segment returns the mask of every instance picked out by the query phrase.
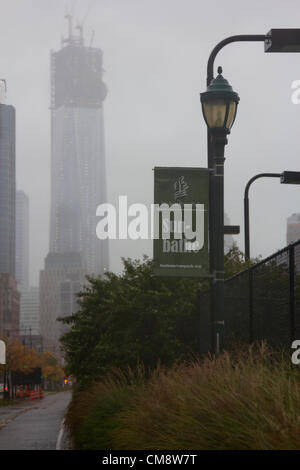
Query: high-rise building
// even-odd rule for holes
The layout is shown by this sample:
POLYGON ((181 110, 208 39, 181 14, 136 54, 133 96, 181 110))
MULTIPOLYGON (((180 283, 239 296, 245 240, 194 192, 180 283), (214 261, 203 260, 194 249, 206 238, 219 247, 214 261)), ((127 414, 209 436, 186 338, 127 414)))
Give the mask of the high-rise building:
MULTIPOLYGON (((287 245, 292 244, 300 240, 300 213, 295 213, 288 217, 287 220, 286 239, 287 245)), ((294 248, 294 256, 296 272, 298 275, 300 272, 300 244, 296 244, 294 248)), ((277 264, 284 264, 289 265, 289 255, 288 251, 285 251, 276 257, 277 264)))
POLYGON ((21 290, 28 290, 29 286, 29 200, 26 194, 22 191, 17 191, 16 194, 16 257, 15 274, 18 285, 21 290))
MULTIPOLYGON (((224 252, 227 253, 233 248, 235 241, 232 235, 224 235, 224 252)), ((226 213, 224 215, 224 225, 230 225, 230 220, 226 213)))
POLYGON ((15 162, 15 111, 14 107, 10 105, 0 104, 0 273, 6 273, 15 276, 15 201, 16 185, 15 162))
MULTIPOLYGON (((287 220, 287 231, 286 233, 287 245, 297 242, 300 238, 300 213, 293 213, 287 220)), ((300 244, 299 244, 295 246, 295 261, 296 271, 299 275, 300 271, 300 244)))
POLYGON ((27 289, 22 289, 20 295, 20 339, 23 344, 42 353, 43 349, 42 337, 40 334, 40 310, 39 305, 40 301, 39 296, 39 287, 30 287, 27 289))
POLYGON ((287 232, 286 236, 287 240, 287 244, 293 243, 299 240, 300 238, 300 213, 296 214, 292 214, 287 220, 287 232))
POLYGON ((108 245, 96 237, 96 210, 99 204, 106 201, 106 185, 103 110, 103 102, 106 96, 106 87, 102 80, 102 49, 85 46, 81 27, 78 37, 73 34, 71 18, 69 16, 69 37, 63 40, 61 50, 51 53, 51 193, 50 246, 50 253, 80 253, 83 265, 88 274, 102 275, 108 267, 108 245))
POLYGON ((0 273, 0 337, 19 337, 20 329, 19 330, 20 300, 20 295, 17 289, 17 284, 14 278, 10 274, 6 273, 0 273))
POLYGON ((31 336, 40 334, 40 323, 39 300, 39 287, 31 287, 26 290, 21 291, 20 317, 20 330, 23 336, 27 336, 30 334, 31 336))
POLYGON ((49 253, 45 260, 45 266, 44 270, 40 272, 40 329, 43 340, 44 349, 54 352, 57 356, 61 356, 59 342, 60 338, 66 329, 62 323, 56 319, 71 315, 77 310, 76 295, 85 283, 85 272, 82 266, 80 254, 76 253, 58 254, 60 253, 49 253))
POLYGON ((61 50, 51 53, 51 203, 50 226, 50 251, 45 261, 45 268, 40 274, 40 317, 44 348, 60 355, 59 339, 65 330, 64 325, 56 320, 60 317, 69 315, 77 308, 76 293, 84 286, 86 274, 100 276, 108 269, 108 244, 98 239, 96 235, 97 218, 96 211, 98 205, 106 201, 106 189, 103 106, 107 91, 102 79, 102 49, 85 46, 81 26, 78 35, 73 35, 72 18, 68 16, 69 22, 69 34, 67 39, 62 40, 61 50))

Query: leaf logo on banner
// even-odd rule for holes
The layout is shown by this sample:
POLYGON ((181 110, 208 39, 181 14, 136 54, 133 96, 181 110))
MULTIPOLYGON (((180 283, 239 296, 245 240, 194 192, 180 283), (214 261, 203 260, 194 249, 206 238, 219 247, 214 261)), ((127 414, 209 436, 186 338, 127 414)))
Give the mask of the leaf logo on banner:
POLYGON ((189 187, 187 183, 185 182, 184 177, 185 176, 181 176, 175 183, 174 185, 175 191, 175 196, 174 194, 175 201, 182 198, 187 196, 187 190, 189 187))

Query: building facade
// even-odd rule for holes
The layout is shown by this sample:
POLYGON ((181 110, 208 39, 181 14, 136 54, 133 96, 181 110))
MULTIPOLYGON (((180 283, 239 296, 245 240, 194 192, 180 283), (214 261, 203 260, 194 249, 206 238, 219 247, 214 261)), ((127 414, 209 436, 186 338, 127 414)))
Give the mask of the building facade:
POLYGON ((15 207, 16 185, 16 178, 15 163, 16 159, 15 152, 15 110, 13 106, 0 104, 0 273, 7 273, 15 278, 15 207))
MULTIPOLYGON (((235 243, 235 240, 232 235, 224 235, 224 250, 225 254, 229 252, 233 247, 235 243)), ((224 225, 230 225, 230 220, 226 213, 224 215, 224 225)))
POLYGON ((20 339, 23 344, 32 349, 34 349, 39 352, 43 352, 43 344, 42 337, 40 334, 40 310, 39 287, 30 287, 27 289, 22 289, 20 292, 20 339))
POLYGON ((67 329, 58 319, 72 314, 77 308, 76 295, 84 285, 85 281, 85 271, 82 266, 80 254, 76 253, 67 253, 63 254, 55 253, 51 253, 46 257, 44 270, 40 272, 40 331, 43 338, 43 345, 44 349, 52 352, 58 357, 62 356, 60 348, 60 338, 67 329))
POLYGON ((300 213, 296 214, 292 214, 287 220, 287 230, 286 234, 287 244, 293 243, 299 240, 300 238, 300 213))
POLYGON ((16 194, 16 249, 15 274, 18 285, 21 290, 28 290, 29 286, 29 200, 27 195, 22 191, 17 191, 16 194))
POLYGON ((20 295, 17 288, 17 283, 11 275, 7 273, 0 273, 0 337, 5 338, 9 337, 12 338, 18 338, 20 333, 19 323, 20 319, 20 295))
MULTIPOLYGON (((287 245, 297 242, 300 238, 300 213, 293 213, 287 220, 287 230, 286 235, 287 241, 287 245)), ((300 245, 296 245, 295 250, 295 261, 296 271, 299 275, 300 271, 300 245)))
POLYGON ((20 295, 20 330, 22 335, 26 336, 30 335, 31 336, 40 334, 40 321, 39 298, 39 287, 29 287, 31 288, 21 290, 20 295))

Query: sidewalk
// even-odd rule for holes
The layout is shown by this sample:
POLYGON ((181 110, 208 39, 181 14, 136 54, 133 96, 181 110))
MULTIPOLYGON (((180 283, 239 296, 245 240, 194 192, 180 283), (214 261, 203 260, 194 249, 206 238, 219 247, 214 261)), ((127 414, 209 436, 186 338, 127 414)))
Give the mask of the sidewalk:
POLYGON ((30 399, 20 399, 18 403, 11 405, 0 407, 0 429, 1 429, 11 421, 21 414, 24 413, 30 409, 35 405, 30 399))

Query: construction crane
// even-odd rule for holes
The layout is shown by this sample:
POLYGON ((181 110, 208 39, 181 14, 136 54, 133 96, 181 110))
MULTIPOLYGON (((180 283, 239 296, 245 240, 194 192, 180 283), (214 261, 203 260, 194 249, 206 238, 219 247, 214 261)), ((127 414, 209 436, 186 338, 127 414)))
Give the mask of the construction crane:
POLYGON ((73 36, 73 19, 71 14, 66 14, 64 18, 68 20, 69 28, 69 40, 72 40, 73 36))

